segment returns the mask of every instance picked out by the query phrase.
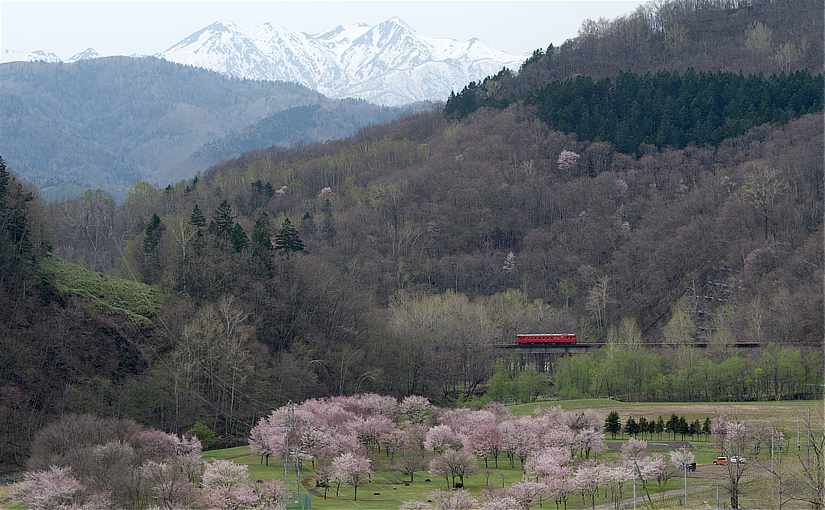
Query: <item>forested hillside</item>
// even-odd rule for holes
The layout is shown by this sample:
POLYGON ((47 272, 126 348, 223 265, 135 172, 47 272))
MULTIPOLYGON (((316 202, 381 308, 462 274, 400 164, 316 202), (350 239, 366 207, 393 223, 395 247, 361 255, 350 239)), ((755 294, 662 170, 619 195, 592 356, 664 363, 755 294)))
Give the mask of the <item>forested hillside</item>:
POLYGON ((231 79, 213 72, 150 58, 111 57, 71 63, 18 62, 0 65, 0 130, 4 134, 0 150, 19 175, 37 186, 43 196, 54 198, 79 195, 86 189, 101 188, 121 200, 133 184, 141 180, 165 184, 189 177, 213 163, 249 150, 299 142, 306 143, 347 136, 363 126, 393 118, 403 112, 365 104, 333 101, 300 85, 280 82, 261 82, 231 79), (278 120, 299 124, 256 134, 255 124, 278 112, 313 104, 327 115, 321 118, 311 110, 298 109, 278 120), (227 146, 225 142, 214 143, 225 137, 241 138, 245 143, 227 146), (210 150, 210 157, 193 160, 194 154, 210 150))
POLYGON ((805 70, 815 74, 821 73, 823 58, 823 23, 821 2, 814 0, 785 1, 763 0, 684 0, 645 4, 631 14, 611 21, 603 19, 586 21, 580 28, 578 37, 569 40, 557 48, 551 44, 547 49, 537 49, 515 75, 510 69, 477 83, 471 83, 452 98, 448 110, 460 115, 483 106, 501 107, 529 97, 549 83, 583 75, 596 79, 614 77, 624 72, 640 73, 702 71, 725 71, 747 75, 758 74, 767 75, 805 70))
MULTIPOLYGON (((820 352, 807 349, 823 338, 823 147, 821 58, 815 64, 809 52, 821 54, 822 23, 802 14, 810 2, 755 2, 746 6, 676 0, 656 7, 684 22, 683 43, 697 40, 701 20, 704 54, 689 46, 673 46, 662 62, 639 57, 661 51, 655 30, 632 45, 622 43, 628 21, 617 20, 592 42, 586 25, 580 37, 564 45, 567 62, 595 62, 588 76, 567 80, 586 68, 566 67, 565 75, 529 71, 547 60, 544 52, 527 62, 518 76, 490 79, 482 88, 510 87, 502 102, 470 108, 456 116, 449 112, 424 112, 363 130, 347 140, 251 152, 165 188, 139 182, 119 206, 105 193, 90 191, 76 199, 45 205, 27 201, 42 254, 30 257, 30 285, 5 287, 5 302, 26 307, 29 318, 75 316, 66 324, 41 320, 37 348, 31 354, 27 343, 9 341, 13 363, 1 367, 7 425, 77 409, 130 418, 177 433, 201 419, 229 444, 244 438, 258 417, 288 400, 365 391, 425 395, 441 403, 455 403, 483 392, 494 369, 494 345, 525 331, 576 331, 580 342, 607 341, 612 347, 564 368, 548 391, 567 397, 625 391, 638 398, 730 399, 726 378, 699 391, 685 381, 707 380, 717 366, 734 366, 742 377, 734 398, 799 398, 822 383, 820 352), (757 22, 771 28, 771 46, 789 43, 806 50, 786 73, 752 75, 774 60, 747 60, 743 41, 714 54, 725 42, 745 40, 757 22), (639 113, 626 141, 616 135, 620 117, 633 109, 631 98, 656 114, 639 113), (655 101, 643 91, 652 89, 673 100, 672 129, 662 140, 652 139, 664 123, 667 100, 655 101), (777 344, 745 360, 733 354, 732 344, 741 340, 777 344), (75 324, 87 324, 89 331, 62 343, 53 336, 75 324), (651 355, 643 345, 663 340, 678 347, 651 355), (585 104, 599 107, 589 123, 578 123, 585 104), (40 380, 40 366, 54 366, 59 375, 40 380), (743 71, 743 75, 681 69, 694 63, 698 69, 743 71), (56 344, 76 366, 53 357, 56 344), (598 67, 604 58, 598 47, 620 67, 598 67), (617 56, 631 46, 639 51, 623 60, 617 56), (97 349, 108 349, 101 360, 90 360, 97 349), (724 55, 741 64, 724 67, 724 55), (711 344, 699 353, 697 342, 711 344)), ((21 452, 39 422, 14 436, 21 452)))

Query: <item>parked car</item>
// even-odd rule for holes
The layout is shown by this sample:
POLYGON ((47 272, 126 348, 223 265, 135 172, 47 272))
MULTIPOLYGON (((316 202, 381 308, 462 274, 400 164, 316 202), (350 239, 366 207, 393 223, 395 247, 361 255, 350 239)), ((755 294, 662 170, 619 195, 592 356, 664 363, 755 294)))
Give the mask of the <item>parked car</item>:
POLYGON ((687 470, 695 473, 697 465, 696 462, 694 462, 687 465, 687 470))
POLYGON ((745 464, 747 460, 743 457, 738 456, 734 456, 730 458, 730 462, 734 464, 745 464))
POLYGON ((713 460, 713 464, 716 465, 727 465, 729 461, 727 457, 721 456, 713 460))

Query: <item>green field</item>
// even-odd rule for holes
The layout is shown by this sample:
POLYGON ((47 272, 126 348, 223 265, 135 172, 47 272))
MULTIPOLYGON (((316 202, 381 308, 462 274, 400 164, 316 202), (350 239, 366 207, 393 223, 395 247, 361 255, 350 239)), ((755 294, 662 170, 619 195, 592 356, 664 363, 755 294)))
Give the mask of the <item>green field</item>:
MULTIPOLYGON (((395 510, 405 501, 426 500, 433 491, 446 488, 446 480, 433 478, 425 471, 416 474, 415 482, 406 486, 403 482, 406 478, 393 468, 386 457, 379 455, 377 459, 372 456, 376 470, 372 483, 359 487, 357 501, 353 501, 353 491, 351 487, 341 485, 340 496, 336 497, 334 485, 329 491, 327 499, 323 499, 323 490, 314 486, 311 465, 305 466, 302 476, 303 482, 301 490, 312 494, 312 508, 327 510, 395 510)), ((259 457, 251 454, 247 446, 227 449, 204 452, 204 459, 226 459, 235 462, 249 465, 250 475, 253 480, 283 480, 283 469, 281 464, 273 463, 269 466, 261 466, 259 457)), ((506 458, 500 458, 500 469, 491 468, 488 473, 480 464, 481 471, 475 475, 465 478, 465 488, 475 495, 479 495, 486 489, 500 489, 522 479, 522 472, 519 466, 511 468, 506 458)), ((653 483, 650 492, 655 493, 676 489, 680 486, 677 480, 672 480, 660 487, 653 483)), ((582 503, 581 497, 571 497, 567 506, 572 509, 590 507, 582 503)), ((291 489, 296 488, 294 471, 289 478, 291 489)), ((552 501, 544 504, 544 508, 554 508, 552 501)), ((613 456, 616 452, 606 452, 606 456, 613 456)), ((632 489, 627 489, 629 497, 632 489)), ((599 502, 606 503, 603 497, 599 502)))
POLYGON ((748 421, 754 421, 768 423, 790 432, 796 430, 796 420, 805 418, 809 413, 814 422, 821 424, 825 415, 825 402, 817 400, 750 402, 625 402, 609 399, 581 399, 577 400, 554 400, 508 406, 515 415, 529 415, 540 409, 561 406, 564 410, 585 409, 594 409, 606 412, 617 411, 623 420, 628 416, 648 418, 662 416, 666 419, 673 413, 690 420, 716 416, 724 414, 730 417, 748 421))

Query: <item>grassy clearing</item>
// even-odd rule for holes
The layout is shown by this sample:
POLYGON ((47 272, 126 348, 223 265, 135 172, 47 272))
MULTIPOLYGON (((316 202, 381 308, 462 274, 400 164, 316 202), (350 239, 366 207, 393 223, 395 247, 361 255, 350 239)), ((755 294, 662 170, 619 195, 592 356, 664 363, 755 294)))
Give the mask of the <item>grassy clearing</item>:
POLYGON ((691 420, 716 416, 722 414, 744 420, 765 422, 787 431, 796 431, 796 418, 805 418, 809 412, 816 423, 823 423, 823 414, 825 414, 825 403, 819 400, 745 402, 640 402, 636 403, 619 401, 610 399, 581 399, 577 400, 547 401, 525 404, 512 405, 508 408, 516 415, 529 415, 540 409, 552 407, 558 405, 567 410, 580 409, 595 409, 607 412, 616 410, 623 420, 628 416, 651 418, 661 416, 666 419, 673 413, 691 420))
POLYGON ((90 304, 94 310, 100 313, 126 317, 132 323, 143 326, 150 324, 164 302, 164 295, 158 288, 131 280, 109 277, 55 257, 49 257, 42 262, 43 275, 51 280, 59 293, 65 296, 78 298, 90 304))
MULTIPOLYGON (((327 500, 323 499, 323 489, 316 488, 312 479, 313 473, 310 465, 305 466, 302 476, 303 482, 302 491, 313 493, 312 503, 313 509, 332 510, 395 510, 405 501, 426 500, 433 491, 446 488, 446 482, 441 479, 432 478, 425 470, 416 474, 414 483, 405 486, 406 477, 398 472, 383 454, 372 456, 376 472, 371 483, 358 488, 358 501, 353 501, 353 489, 348 486, 341 486, 340 495, 336 498, 334 486, 329 490, 327 500)), ((523 478, 520 466, 510 467, 508 460, 502 456, 499 461, 499 469, 495 469, 491 462, 490 469, 485 471, 483 463, 480 464, 480 472, 465 479, 465 488, 475 495, 480 495, 486 488, 497 489, 509 486, 523 478)), ((203 455, 206 460, 223 459, 249 465, 250 477, 254 480, 283 479, 283 469, 281 464, 272 461, 269 467, 261 465, 259 457, 250 453, 248 446, 205 452, 203 455)), ((672 480, 661 487, 653 483, 651 489, 652 494, 673 490, 679 487, 677 481, 672 480)), ((588 508, 579 497, 571 497, 567 507, 573 509, 588 508)), ((294 490, 296 486, 294 473, 290 473, 290 486, 294 490)), ((613 451, 605 451, 605 457, 612 457, 619 454, 613 451)), ((554 508, 553 502, 545 502, 544 508, 554 508)), ((606 502, 603 496, 599 501, 601 505, 606 502)))

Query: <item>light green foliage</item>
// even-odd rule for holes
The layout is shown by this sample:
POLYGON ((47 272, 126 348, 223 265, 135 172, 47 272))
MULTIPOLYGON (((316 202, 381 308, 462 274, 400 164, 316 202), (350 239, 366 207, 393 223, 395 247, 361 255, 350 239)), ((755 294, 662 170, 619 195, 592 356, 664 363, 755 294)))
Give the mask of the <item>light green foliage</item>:
POLYGON ((197 420, 187 431, 198 438, 202 445, 204 450, 208 450, 214 447, 217 443, 219 439, 216 433, 206 424, 202 420, 197 420))
POLYGON ((157 314, 165 299, 160 289, 132 280, 107 276, 97 273, 55 257, 49 257, 43 261, 41 266, 45 275, 51 279, 57 291, 66 296, 75 297, 88 302, 97 311, 108 314, 125 316, 129 321, 139 325, 149 325, 157 314))

